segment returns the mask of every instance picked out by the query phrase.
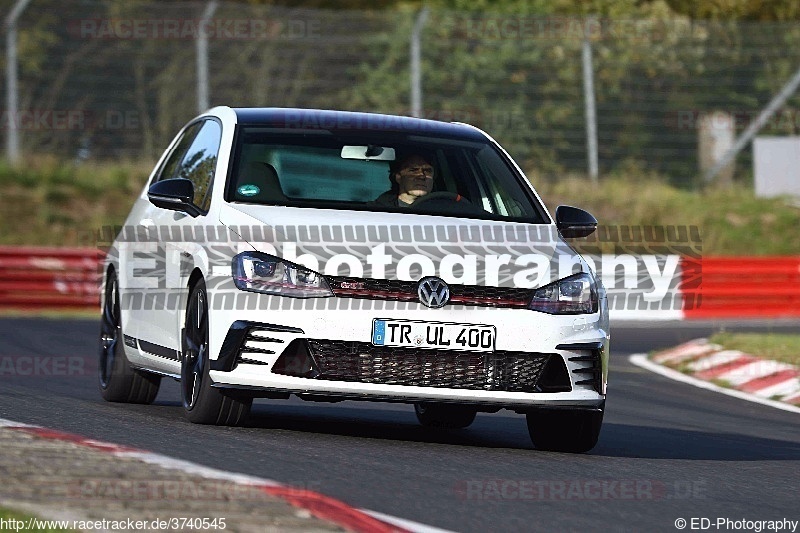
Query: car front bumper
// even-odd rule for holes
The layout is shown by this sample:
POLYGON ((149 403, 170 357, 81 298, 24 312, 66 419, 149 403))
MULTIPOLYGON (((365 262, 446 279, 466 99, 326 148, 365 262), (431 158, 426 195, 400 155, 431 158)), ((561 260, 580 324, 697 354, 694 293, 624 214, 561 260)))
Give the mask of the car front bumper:
POLYGON ((605 309, 591 315, 551 315, 528 310, 454 306, 447 309, 431 309, 416 303, 382 306, 370 301, 337 298, 304 304, 297 309, 217 311, 212 320, 211 353, 218 355, 211 365, 210 375, 215 387, 246 390, 255 395, 292 393, 378 401, 429 401, 466 403, 516 409, 539 407, 596 408, 603 404, 605 397, 609 341, 605 309), (497 331, 495 353, 473 353, 453 350, 379 349, 372 346, 372 325, 375 318, 494 325, 497 331), (311 357, 308 372, 287 372, 280 358, 301 344, 311 357), (530 372, 544 372, 549 362, 563 369, 562 386, 542 389, 530 372))

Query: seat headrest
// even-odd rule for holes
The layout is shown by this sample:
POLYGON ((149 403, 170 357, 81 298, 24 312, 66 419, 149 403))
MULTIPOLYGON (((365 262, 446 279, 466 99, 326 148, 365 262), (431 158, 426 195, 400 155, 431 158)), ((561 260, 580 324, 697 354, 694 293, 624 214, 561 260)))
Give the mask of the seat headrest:
POLYGON ((251 161, 246 164, 240 173, 235 194, 238 199, 250 201, 265 202, 285 202, 287 199, 281 187, 277 172, 271 164, 257 161, 251 161))

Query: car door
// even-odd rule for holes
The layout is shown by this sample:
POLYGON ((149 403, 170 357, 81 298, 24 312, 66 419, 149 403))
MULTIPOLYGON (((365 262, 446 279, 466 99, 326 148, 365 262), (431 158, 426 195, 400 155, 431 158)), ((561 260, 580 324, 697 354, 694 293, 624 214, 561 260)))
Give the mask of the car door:
POLYGON ((182 324, 187 292, 186 288, 194 259, 203 243, 192 237, 204 235, 213 181, 221 138, 221 124, 217 119, 207 118, 195 122, 186 127, 183 135, 164 162, 161 171, 155 176, 153 183, 166 179, 183 178, 191 180, 195 190, 194 203, 204 213, 197 217, 193 217, 183 212, 164 209, 148 203, 141 214, 139 224, 150 236, 150 263, 153 275, 149 281, 150 287, 144 290, 142 306, 134 312, 137 325, 140 354, 149 360, 149 366, 170 372, 177 369, 181 347, 180 331, 182 324))

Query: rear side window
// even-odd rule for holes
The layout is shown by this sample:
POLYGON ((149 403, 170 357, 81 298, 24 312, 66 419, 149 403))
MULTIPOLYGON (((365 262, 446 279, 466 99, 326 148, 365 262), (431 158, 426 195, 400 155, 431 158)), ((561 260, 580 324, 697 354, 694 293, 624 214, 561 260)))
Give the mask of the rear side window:
POLYGON ((161 170, 155 181, 159 181, 172 178, 179 177, 179 172, 181 163, 188 149, 202 126, 202 123, 198 122, 188 127, 183 133, 167 157, 161 170))

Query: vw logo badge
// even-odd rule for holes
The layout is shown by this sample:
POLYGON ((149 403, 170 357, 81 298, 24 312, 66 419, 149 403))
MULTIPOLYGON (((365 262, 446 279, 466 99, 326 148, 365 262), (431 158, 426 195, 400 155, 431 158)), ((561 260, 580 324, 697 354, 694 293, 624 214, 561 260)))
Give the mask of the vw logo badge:
POLYGON ((448 286, 444 281, 437 277, 426 277, 419 281, 418 290, 418 296, 421 303, 432 308, 439 308, 447 304, 450 299, 450 291, 448 286))

